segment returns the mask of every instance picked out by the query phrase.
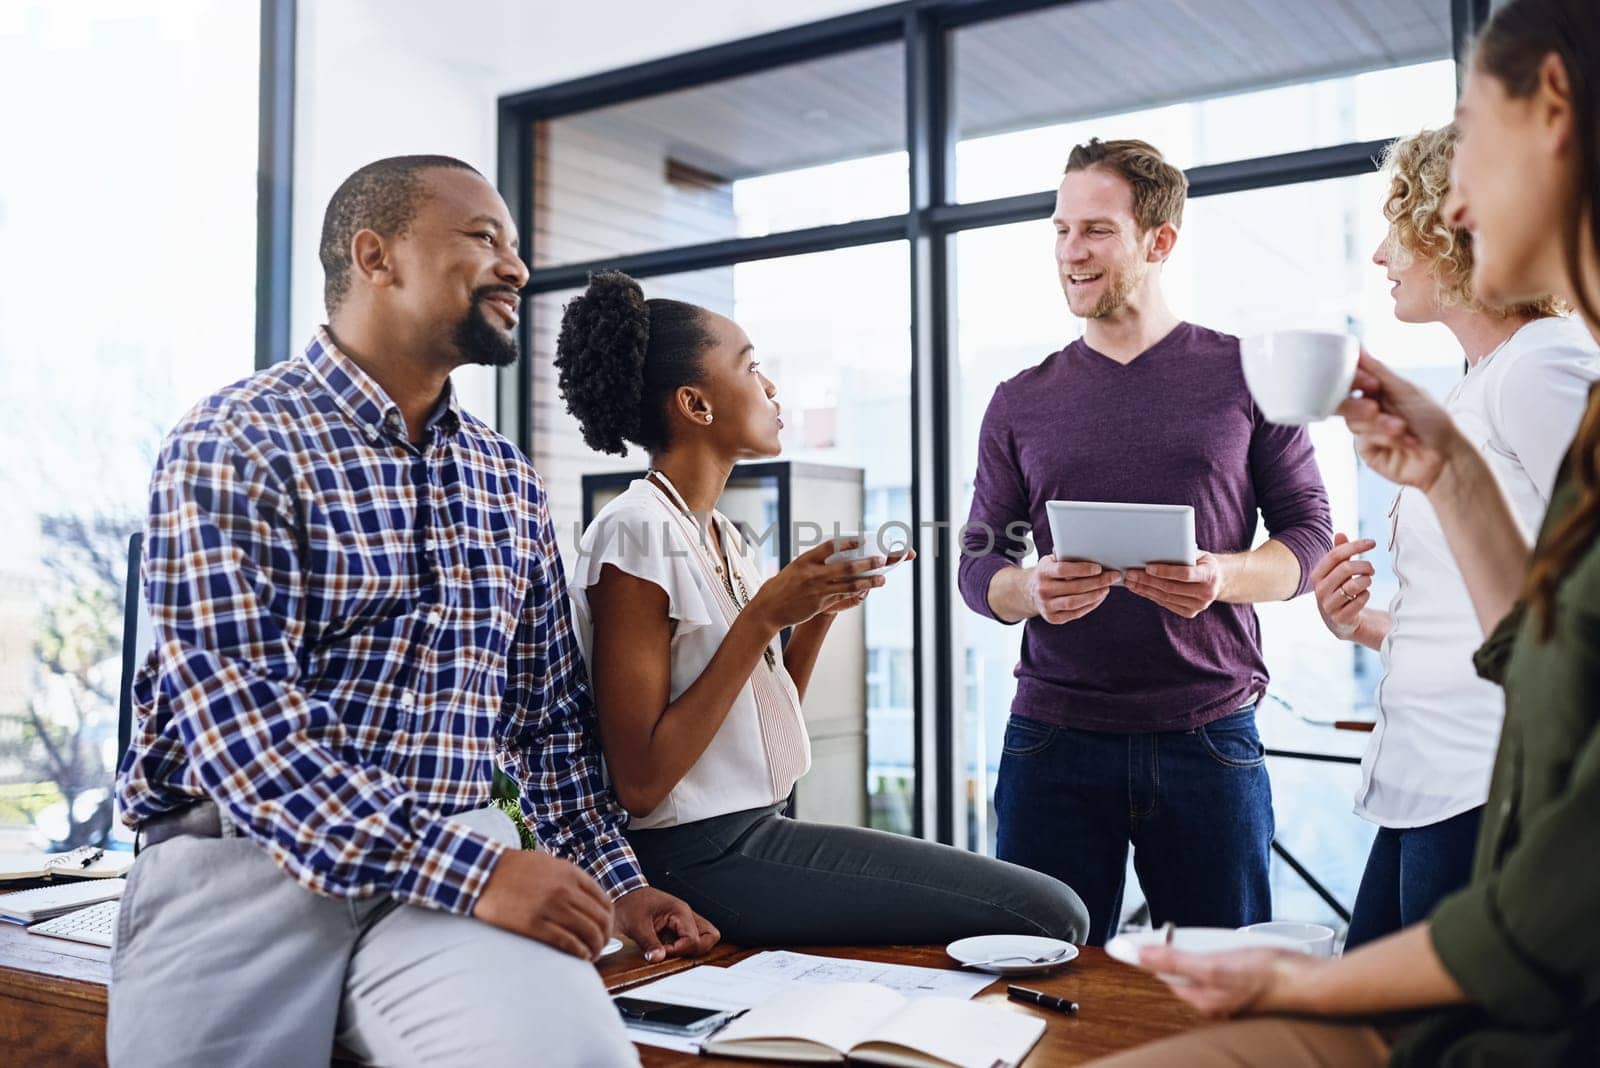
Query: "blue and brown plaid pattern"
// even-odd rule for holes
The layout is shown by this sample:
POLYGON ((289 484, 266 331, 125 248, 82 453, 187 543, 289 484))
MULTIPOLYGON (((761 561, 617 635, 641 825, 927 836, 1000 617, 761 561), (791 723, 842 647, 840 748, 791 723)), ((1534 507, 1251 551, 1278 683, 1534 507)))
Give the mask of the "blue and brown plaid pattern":
POLYGON ((592 697, 570 624, 568 594, 541 481, 522 453, 447 397, 429 419, 422 445, 409 444, 399 409, 321 330, 303 354, 203 400, 167 437, 152 480, 143 573, 157 644, 135 679, 136 730, 118 774, 117 794, 126 821, 135 824, 209 796, 289 874, 312 891, 345 898, 387 893, 407 902, 469 914, 502 847, 443 817, 487 804, 496 757, 518 784, 542 845, 585 866, 614 897, 645 883, 622 834, 625 817, 602 780, 592 697))

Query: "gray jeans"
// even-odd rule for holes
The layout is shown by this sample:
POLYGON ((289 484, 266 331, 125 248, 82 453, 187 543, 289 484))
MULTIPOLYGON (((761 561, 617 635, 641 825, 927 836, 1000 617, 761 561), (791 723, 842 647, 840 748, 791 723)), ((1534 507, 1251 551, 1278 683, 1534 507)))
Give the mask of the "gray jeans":
MULTIPOLYGON (((292 881, 250 838, 185 836, 168 839, 140 853, 123 896, 112 966, 107 1041, 110 1065, 327 1065, 335 1039, 365 1062, 389 1065, 637 1065, 638 1059, 591 963, 472 919, 377 898, 341 900, 315 895, 292 881)), ((493 809, 456 818, 512 846, 518 839, 509 819, 493 809)))
POLYGON ((802 822, 782 817, 773 806, 661 829, 629 832, 628 837, 652 885, 680 897, 719 927, 727 940, 740 945, 913 944, 938 943, 978 934, 1035 934, 1082 943, 1088 930, 1088 914, 1074 890, 1050 876, 963 850, 882 831, 802 822))

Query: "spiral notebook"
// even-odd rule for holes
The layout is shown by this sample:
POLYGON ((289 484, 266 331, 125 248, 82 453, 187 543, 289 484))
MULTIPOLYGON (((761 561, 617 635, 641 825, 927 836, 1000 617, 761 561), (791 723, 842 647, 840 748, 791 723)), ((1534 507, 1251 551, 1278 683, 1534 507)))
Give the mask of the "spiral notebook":
POLYGON ((38 851, 16 852, 0 852, 0 882, 48 877, 95 878, 113 878, 125 874, 133 862, 133 853, 104 850, 94 847, 83 847, 57 854, 38 851))
POLYGON ((31 923, 61 915, 85 907, 121 897, 126 884, 120 879, 67 882, 31 889, 0 894, 0 920, 15 923, 31 923))

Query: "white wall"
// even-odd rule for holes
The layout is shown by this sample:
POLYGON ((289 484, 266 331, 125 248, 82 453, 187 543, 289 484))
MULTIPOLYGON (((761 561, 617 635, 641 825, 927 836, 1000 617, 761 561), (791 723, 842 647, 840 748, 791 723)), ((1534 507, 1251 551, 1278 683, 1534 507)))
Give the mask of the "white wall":
MULTIPOLYGON (((496 103, 498 96, 879 5, 876 0, 795 0, 754 5, 743 0, 612 0, 605 4, 506 0, 307 0, 298 6, 292 270, 291 336, 297 347, 324 318, 317 248, 325 202, 345 176, 368 161, 390 155, 427 152, 457 156, 493 177, 496 157, 496 103)), ((494 416, 494 374, 487 369, 468 368, 455 375, 465 405, 485 419, 494 416)))

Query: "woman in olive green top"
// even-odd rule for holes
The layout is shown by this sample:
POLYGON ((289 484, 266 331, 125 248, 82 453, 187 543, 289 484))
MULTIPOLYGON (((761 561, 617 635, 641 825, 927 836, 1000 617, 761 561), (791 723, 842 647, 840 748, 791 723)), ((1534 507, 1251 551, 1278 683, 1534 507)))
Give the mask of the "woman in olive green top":
MULTIPOLYGON (((1440 406, 1375 360, 1363 355, 1354 397, 1341 406, 1363 459, 1383 476, 1426 492, 1444 530, 1488 639, 1475 658, 1477 670, 1506 690, 1505 723, 1469 886, 1443 901, 1429 920, 1330 961, 1265 949, 1201 956, 1157 946, 1143 950, 1143 964, 1189 981, 1174 991, 1210 1016, 1261 1016, 1164 1041, 1101 1062, 1118 1065, 1467 1065, 1600 1064, 1600 389, 1592 393, 1532 552, 1483 461, 1440 406)), ((1478 44, 1456 116, 1461 131, 1445 218, 1473 235, 1475 290, 1491 302, 1507 304, 1554 293, 1578 308, 1589 331, 1600 339, 1600 20, 1592 0, 1511 0, 1490 22, 1478 44)))

